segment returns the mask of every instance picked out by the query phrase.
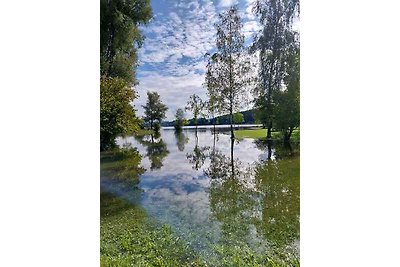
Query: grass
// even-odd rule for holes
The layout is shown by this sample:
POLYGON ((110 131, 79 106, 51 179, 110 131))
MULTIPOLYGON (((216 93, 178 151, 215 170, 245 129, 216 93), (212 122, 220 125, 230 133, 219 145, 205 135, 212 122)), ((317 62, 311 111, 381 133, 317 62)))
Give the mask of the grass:
POLYGON ((170 227, 158 225, 149 219, 144 211, 138 207, 134 206, 119 198, 114 197, 107 193, 101 193, 101 208, 100 231, 101 231, 100 254, 101 266, 202 266, 207 266, 193 251, 188 248, 187 244, 173 233, 170 227))
POLYGON ((220 244, 215 245, 215 254, 205 258, 201 257, 189 247, 189 245, 174 233, 170 227, 166 225, 161 225, 152 220, 141 208, 108 193, 103 192, 100 197, 101 201, 100 234, 100 266, 149 266, 162 267, 167 266, 186 267, 190 266, 194 267, 209 266, 223 267, 240 266, 263 266, 276 267, 291 266, 295 267, 299 266, 298 261, 293 260, 282 263, 278 260, 274 260, 266 255, 257 255, 245 244, 228 244, 224 245, 220 244))
MULTIPOLYGON (((265 139, 267 134, 267 129, 257 128, 259 129, 249 129, 235 130, 234 133, 236 138, 239 139, 247 138, 260 139, 265 139)), ((298 129, 294 130, 291 137, 291 141, 298 142, 300 141, 300 131, 301 130, 298 129)), ((272 132, 272 139, 275 140, 281 140, 282 138, 282 133, 280 132, 272 132)))

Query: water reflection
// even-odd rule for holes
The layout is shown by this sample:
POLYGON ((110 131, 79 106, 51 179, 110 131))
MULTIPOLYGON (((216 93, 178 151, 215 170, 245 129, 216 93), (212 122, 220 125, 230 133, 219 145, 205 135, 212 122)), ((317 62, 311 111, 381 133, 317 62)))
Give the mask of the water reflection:
POLYGON ((142 136, 136 137, 136 140, 141 144, 146 147, 146 151, 147 151, 146 155, 149 159, 151 163, 150 169, 152 170, 159 169, 163 166, 163 162, 164 158, 168 156, 169 152, 169 151, 166 144, 160 136, 160 133, 157 133, 150 135, 150 139, 148 136, 142 136))
POLYGON ((174 132, 176 140, 176 144, 179 150, 180 151, 184 151, 185 147, 185 143, 186 145, 189 141, 189 138, 184 134, 182 130, 180 131, 176 131, 174 132))
POLYGON ((119 145, 128 143, 137 148, 143 158, 142 164, 146 169, 148 163, 150 168, 141 175, 138 186, 142 191, 139 203, 148 213, 163 223, 167 223, 205 257, 215 254, 215 245, 222 244, 241 248, 247 246, 261 255, 279 250, 282 255, 288 255, 287 250, 298 256, 299 224, 299 150, 299 146, 287 146, 248 139, 237 142, 232 141, 229 135, 220 132, 214 134, 212 130, 201 129, 203 131, 185 130, 179 134, 171 130, 161 130, 161 136, 131 137, 118 140, 119 145))
POLYGON ((198 132, 196 127, 195 129, 195 145, 194 149, 186 154, 187 160, 188 158, 189 163, 191 163, 194 170, 198 170, 203 166, 207 156, 206 152, 211 148, 208 146, 199 147, 198 142, 198 132))

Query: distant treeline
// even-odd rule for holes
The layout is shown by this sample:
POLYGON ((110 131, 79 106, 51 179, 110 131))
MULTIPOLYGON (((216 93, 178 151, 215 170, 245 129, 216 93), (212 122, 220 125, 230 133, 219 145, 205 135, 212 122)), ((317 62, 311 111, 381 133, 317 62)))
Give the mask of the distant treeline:
MULTIPOLYGON (((256 122, 254 111, 253 109, 249 110, 240 112, 239 113, 243 114, 244 120, 244 122, 240 124, 253 124, 258 123, 260 122, 256 122)), ((223 125, 230 124, 230 121, 229 114, 225 114, 227 115, 222 115, 215 118, 215 124, 218 125, 223 125)), ((198 117, 198 121, 197 125, 213 125, 213 119, 199 118, 198 117)), ((160 124, 163 126, 174 126, 175 122, 176 121, 164 121, 160 124)), ((185 125, 189 126, 193 126, 195 125, 195 121, 192 117, 192 119, 188 120, 188 124, 185 125)))

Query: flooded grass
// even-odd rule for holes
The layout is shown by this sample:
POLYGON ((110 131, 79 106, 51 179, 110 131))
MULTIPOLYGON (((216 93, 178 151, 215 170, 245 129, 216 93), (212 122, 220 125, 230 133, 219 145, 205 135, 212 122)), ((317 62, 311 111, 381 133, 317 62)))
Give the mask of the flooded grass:
POLYGON ((278 142, 272 144, 261 139, 247 139, 232 141, 227 134, 215 134, 207 129, 196 132, 188 130, 176 135, 173 131, 162 131, 160 136, 129 137, 121 139, 117 142, 122 149, 101 153, 101 266, 289 266, 299 266, 299 220, 300 216, 299 195, 300 149, 298 144, 285 146, 278 142))
POLYGON ((100 224, 101 238, 100 242, 101 246, 100 250, 101 254, 101 266, 206 266, 204 262, 192 251, 188 248, 187 244, 174 234, 169 226, 165 225, 161 226, 150 220, 144 211, 140 208, 122 199, 107 193, 101 193, 101 217, 100 224))

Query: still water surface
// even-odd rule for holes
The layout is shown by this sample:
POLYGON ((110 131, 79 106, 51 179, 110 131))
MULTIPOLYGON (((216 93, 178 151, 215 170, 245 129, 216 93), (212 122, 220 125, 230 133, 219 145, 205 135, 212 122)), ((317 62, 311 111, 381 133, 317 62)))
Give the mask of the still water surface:
POLYGON ((142 157, 141 165, 145 170, 136 186, 139 190, 119 184, 102 177, 101 182, 102 189, 132 202, 144 208, 148 214, 160 222, 168 225, 194 249, 206 258, 214 254, 216 245, 246 246, 256 253, 265 253, 272 250, 277 250, 291 256, 299 258, 299 185, 300 155, 299 145, 284 146, 280 144, 269 145, 264 142, 247 139, 231 142, 230 135, 219 130, 215 135, 211 128, 200 128, 196 131, 192 129, 185 129, 179 134, 171 129, 162 129, 160 136, 127 137, 118 139, 117 144, 121 147, 136 147, 142 157))

